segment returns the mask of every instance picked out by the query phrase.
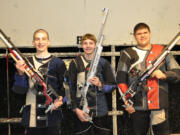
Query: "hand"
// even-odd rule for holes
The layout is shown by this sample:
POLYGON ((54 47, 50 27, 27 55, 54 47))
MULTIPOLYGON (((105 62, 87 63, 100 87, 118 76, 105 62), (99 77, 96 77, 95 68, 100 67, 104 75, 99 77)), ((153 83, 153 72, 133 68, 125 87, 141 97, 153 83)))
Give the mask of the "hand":
POLYGON ((126 108, 124 109, 130 114, 134 113, 135 111, 134 107, 131 105, 129 107, 127 100, 125 103, 126 108))
POLYGON ((23 75, 25 70, 25 64, 24 60, 18 60, 16 63, 16 68, 18 72, 19 75, 23 75))
POLYGON ((89 117, 89 115, 82 110, 79 109, 79 108, 75 108, 77 109, 75 110, 76 114, 78 117, 80 121, 84 122, 88 122, 88 120, 84 117, 89 117))
POLYGON ((102 88, 102 84, 98 77, 95 76, 95 77, 90 78, 88 81, 92 84, 101 88, 102 88))
POLYGON ((54 101, 54 106, 53 110, 55 110, 59 107, 62 106, 63 102, 63 97, 62 96, 58 96, 60 97, 58 98, 54 101))
POLYGON ((156 77, 158 79, 166 79, 168 77, 160 70, 156 70, 152 73, 152 77, 156 77))

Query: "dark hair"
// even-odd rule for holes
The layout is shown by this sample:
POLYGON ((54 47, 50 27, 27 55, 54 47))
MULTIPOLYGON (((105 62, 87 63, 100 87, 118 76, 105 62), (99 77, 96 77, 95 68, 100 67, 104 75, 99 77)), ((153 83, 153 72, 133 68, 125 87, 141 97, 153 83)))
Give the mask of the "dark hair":
POLYGON ((34 32, 33 36, 33 40, 35 40, 35 35, 40 32, 42 32, 46 33, 46 34, 49 41, 49 35, 47 31, 43 29, 38 29, 34 32))
POLYGON ((135 25, 134 30, 134 36, 135 34, 137 31, 137 30, 145 28, 147 28, 149 31, 150 33, 150 29, 148 25, 144 23, 139 23, 135 25))
POLYGON ((96 38, 93 34, 89 33, 88 33, 84 35, 83 36, 81 41, 81 45, 82 44, 84 40, 89 39, 95 42, 95 45, 97 43, 97 39, 96 38))

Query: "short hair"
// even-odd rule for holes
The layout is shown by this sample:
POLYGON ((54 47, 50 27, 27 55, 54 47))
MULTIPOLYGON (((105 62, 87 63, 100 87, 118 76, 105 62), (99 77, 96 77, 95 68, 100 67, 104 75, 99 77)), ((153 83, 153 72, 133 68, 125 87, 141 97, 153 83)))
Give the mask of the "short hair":
POLYGON ((93 34, 89 33, 87 33, 83 35, 81 42, 81 45, 85 40, 89 39, 95 42, 95 45, 97 43, 97 39, 96 38, 93 34))
POLYGON ((134 36, 135 34, 137 31, 137 30, 145 28, 147 28, 149 31, 150 33, 150 27, 145 23, 141 22, 141 23, 136 24, 134 28, 134 36))
POLYGON ((48 32, 44 29, 38 29, 34 32, 33 37, 33 42, 35 39, 35 35, 40 32, 42 32, 46 33, 48 39, 49 41, 49 36, 48 32))

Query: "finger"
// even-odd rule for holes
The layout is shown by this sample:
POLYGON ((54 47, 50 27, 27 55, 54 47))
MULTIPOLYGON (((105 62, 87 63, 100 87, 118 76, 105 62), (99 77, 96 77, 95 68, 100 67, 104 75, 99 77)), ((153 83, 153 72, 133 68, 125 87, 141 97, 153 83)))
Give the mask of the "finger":
POLYGON ((85 116, 82 118, 83 122, 87 122, 88 121, 86 117, 85 116))
POLYGON ((126 107, 126 110, 129 111, 131 109, 128 107, 126 107))
POLYGON ((58 100, 60 101, 64 98, 62 96, 59 96, 58 100))
POLYGON ((87 118, 86 120, 84 117, 79 119, 83 122, 87 122, 87 118))
POLYGON ((129 108, 127 111, 131 114, 135 112, 135 109, 133 108, 129 108))
POLYGON ((135 110, 133 110, 130 112, 131 114, 135 112, 135 110))
POLYGON ((78 115, 78 119, 79 117, 80 121, 85 122, 86 120, 84 116, 85 115, 78 115))
POLYGON ((84 112, 83 115, 89 117, 89 115, 88 114, 84 112))
POLYGON ((92 82, 92 78, 91 78, 87 81, 92 82))
POLYGON ((88 120, 86 118, 82 121, 87 122, 88 122, 88 120))
POLYGON ((152 73, 151 77, 155 77, 155 73, 152 73))
POLYGON ((20 65, 24 65, 26 63, 22 60, 20 60, 16 62, 18 63, 16 64, 20 65))

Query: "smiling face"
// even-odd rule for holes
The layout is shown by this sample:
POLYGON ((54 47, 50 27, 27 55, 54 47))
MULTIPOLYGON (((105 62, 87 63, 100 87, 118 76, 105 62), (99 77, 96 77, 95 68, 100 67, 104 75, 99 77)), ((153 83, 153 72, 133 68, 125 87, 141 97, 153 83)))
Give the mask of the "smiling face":
POLYGON ((150 37, 151 33, 150 28, 146 23, 141 22, 137 24, 136 24, 134 28, 134 37, 136 40, 139 48, 146 49, 148 49, 148 51, 151 47, 150 41, 150 37))
POLYGON ((93 54, 95 47, 96 49, 96 44, 93 40, 89 39, 87 39, 82 42, 82 47, 83 49, 85 54, 88 55, 92 55, 93 54))
POLYGON ((87 34, 83 35, 81 42, 82 47, 84 52, 84 54, 86 58, 87 59, 91 60, 94 54, 94 49, 95 51, 97 39, 96 38, 93 34, 89 33, 85 33, 87 34))
POLYGON ((150 31, 146 28, 140 28, 142 29, 138 29, 134 35, 135 38, 138 44, 141 48, 145 48, 150 46, 150 31))
POLYGON ((33 45, 35 46, 37 53, 41 53, 49 51, 48 50, 48 45, 50 44, 48 35, 45 31, 41 30, 39 31, 34 34, 33 41, 33 45))

